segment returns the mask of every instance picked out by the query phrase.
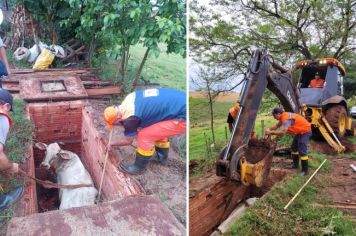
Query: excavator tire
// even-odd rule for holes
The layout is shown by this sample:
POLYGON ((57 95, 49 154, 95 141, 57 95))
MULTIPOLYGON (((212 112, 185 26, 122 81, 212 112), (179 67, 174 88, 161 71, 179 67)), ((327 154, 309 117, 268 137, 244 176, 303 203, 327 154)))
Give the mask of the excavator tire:
POLYGON ((346 123, 347 115, 345 107, 342 105, 334 105, 327 110, 325 116, 327 120, 337 136, 340 138, 344 137, 344 136, 346 132, 346 123))

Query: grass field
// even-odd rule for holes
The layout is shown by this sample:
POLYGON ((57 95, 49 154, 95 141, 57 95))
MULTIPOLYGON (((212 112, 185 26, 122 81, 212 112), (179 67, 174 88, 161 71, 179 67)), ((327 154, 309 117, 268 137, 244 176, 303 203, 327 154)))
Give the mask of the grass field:
MULTIPOLYGON (((186 91, 186 59, 176 54, 165 54, 165 45, 160 45, 161 52, 158 58, 152 55, 148 57, 143 69, 141 76, 145 81, 149 81, 152 83, 158 83, 162 86, 166 87, 170 87, 186 91)), ((101 68, 101 76, 105 79, 116 81, 118 75, 119 61, 113 61, 115 60, 107 61, 104 57, 100 57, 95 60, 95 66, 101 68)), ((146 49, 142 45, 137 45, 130 48, 130 54, 129 63, 127 71, 127 75, 128 81, 134 78, 137 69, 140 64, 146 49)), ((142 83, 144 81, 138 81, 142 83)))
MULTIPOLYGON (((212 146, 212 135, 210 127, 210 117, 207 99, 203 99, 190 97, 189 102, 190 127, 189 136, 189 160, 206 159, 216 160, 215 159, 220 151, 227 143, 230 136, 230 132, 228 128, 227 119, 229 108, 233 106, 235 102, 216 102, 213 104, 214 116, 214 123, 216 143, 212 146)), ((263 119, 265 129, 271 126, 276 122, 273 117, 265 114, 259 114, 256 120, 256 125, 255 130, 260 138, 261 136, 261 122, 263 119)))

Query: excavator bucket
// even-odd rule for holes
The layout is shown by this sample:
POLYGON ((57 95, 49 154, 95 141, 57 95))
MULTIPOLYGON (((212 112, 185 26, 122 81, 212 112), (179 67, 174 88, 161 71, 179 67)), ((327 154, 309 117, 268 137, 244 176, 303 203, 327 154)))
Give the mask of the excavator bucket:
POLYGON ((273 156, 274 151, 276 147, 276 143, 270 140, 263 140, 251 139, 249 143, 248 147, 244 154, 239 161, 240 167, 241 182, 246 186, 253 185, 258 187, 262 187, 269 174, 271 167, 273 156))

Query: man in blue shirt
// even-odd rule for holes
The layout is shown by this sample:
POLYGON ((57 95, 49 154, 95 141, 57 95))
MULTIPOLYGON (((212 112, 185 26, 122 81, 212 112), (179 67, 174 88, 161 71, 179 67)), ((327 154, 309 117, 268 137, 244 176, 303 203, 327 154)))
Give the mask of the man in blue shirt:
POLYGON ((124 132, 125 138, 111 143, 110 146, 124 146, 132 144, 135 137, 137 138, 137 146, 135 163, 131 165, 124 163, 120 163, 120 169, 131 174, 139 174, 143 172, 152 156, 156 153, 154 158, 162 163, 166 162, 170 145, 168 139, 169 137, 179 135, 186 132, 186 94, 178 90, 167 88, 150 88, 152 89, 138 90, 127 95, 120 106, 112 106, 105 109, 104 114, 105 121, 111 126, 114 124, 121 124, 125 130, 124 132))

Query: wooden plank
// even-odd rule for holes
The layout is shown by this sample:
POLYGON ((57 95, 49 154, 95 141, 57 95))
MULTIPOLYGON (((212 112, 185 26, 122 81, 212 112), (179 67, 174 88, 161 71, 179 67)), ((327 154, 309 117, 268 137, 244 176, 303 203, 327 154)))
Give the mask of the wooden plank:
POLYGON ((106 95, 119 94, 121 93, 121 89, 118 87, 114 86, 110 86, 110 87, 99 88, 87 89, 86 90, 89 97, 96 96, 106 95))
POLYGON ((82 81, 82 82, 85 87, 85 88, 98 87, 109 86, 113 86, 113 83, 110 81, 97 81, 93 80, 95 81, 82 81))

